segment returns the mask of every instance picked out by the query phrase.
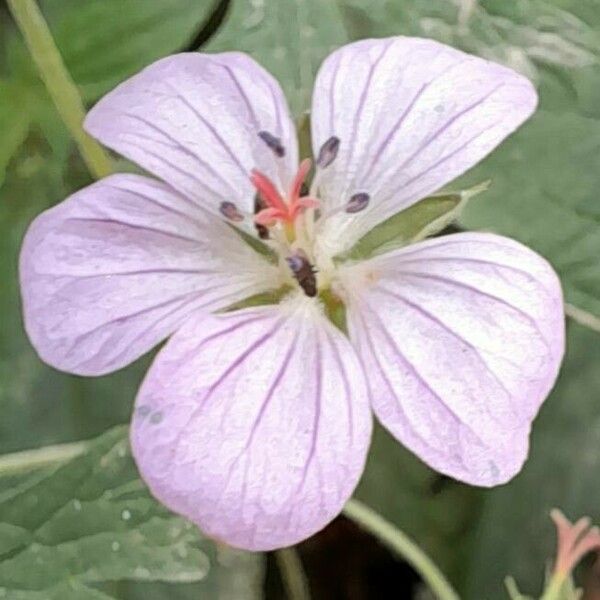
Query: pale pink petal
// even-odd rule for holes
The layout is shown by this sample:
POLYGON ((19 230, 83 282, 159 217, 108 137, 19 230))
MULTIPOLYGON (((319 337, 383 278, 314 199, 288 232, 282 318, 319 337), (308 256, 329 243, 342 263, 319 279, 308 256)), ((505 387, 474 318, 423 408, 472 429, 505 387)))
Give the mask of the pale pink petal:
POLYGON ((519 471, 527 455, 529 426, 554 383, 564 351, 564 321, 561 288, 556 274, 543 258, 513 240, 490 234, 468 233, 431 239, 345 269, 342 275, 349 301, 348 317, 350 336, 362 359, 371 388, 373 407, 380 420, 400 441, 436 470, 470 483, 487 486, 507 481, 519 471))
POLYGON ((32 342, 42 359, 59 369, 79 374, 96 375, 120 368, 146 352, 171 333, 194 311, 225 307, 277 284, 277 271, 252 250, 222 221, 203 211, 162 183, 136 175, 114 175, 81 190, 59 205, 43 213, 33 222, 24 239, 20 262, 20 275, 25 325, 32 342))
POLYGON ((138 395, 132 429, 132 445, 139 469, 154 495, 165 505, 196 523, 206 534, 233 546, 255 550, 267 550, 296 543, 320 530, 338 514, 356 486, 363 469, 370 438, 371 416, 364 374, 349 341, 321 313, 315 302, 303 297, 278 306, 263 307, 191 320, 171 339, 155 361, 138 395))
MULTIPOLYGON (((103 143, 161 178, 194 201, 217 213, 222 202, 232 202, 244 213, 253 214, 255 190, 249 178, 252 169, 257 168, 285 189, 293 179, 298 162, 296 133, 282 92, 276 81, 261 67, 246 55, 234 52, 211 55, 192 53, 175 55, 158 61, 123 83, 98 102, 88 115, 85 124, 86 130, 103 143)), ((246 225, 251 227, 251 220, 246 219, 246 225)))
POLYGON ((529 117, 535 109, 537 96, 532 84, 524 77, 509 69, 430 40, 415 38, 396 37, 361 41, 343 47, 329 56, 319 71, 314 92, 312 112, 313 148, 316 156, 323 145, 334 137, 339 139, 338 155, 321 173, 322 196, 329 212, 344 208, 355 193, 367 194, 371 197, 368 206, 356 214, 339 211, 329 219, 326 228, 331 243, 338 250, 344 250, 375 225, 443 186, 477 163, 529 117))

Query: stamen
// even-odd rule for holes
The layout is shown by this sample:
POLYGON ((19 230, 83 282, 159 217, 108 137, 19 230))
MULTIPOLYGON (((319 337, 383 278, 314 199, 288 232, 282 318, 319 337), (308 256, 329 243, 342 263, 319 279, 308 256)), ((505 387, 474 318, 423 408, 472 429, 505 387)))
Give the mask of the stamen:
POLYGON ((258 133, 258 135, 273 152, 277 157, 282 158, 285 156, 285 148, 282 143, 281 139, 275 136, 269 132, 263 130, 258 133))
POLYGON ((317 158, 317 166, 322 169, 328 167, 336 158, 339 150, 340 140, 337 136, 332 136, 322 145, 317 158))
POLYGON ((220 204, 219 209, 222 215, 228 219, 235 222, 240 222, 244 220, 244 216, 240 212, 237 207, 233 202, 225 201, 220 204))
POLYGON ((369 194, 362 192, 353 195, 350 199, 346 205, 345 210, 348 213, 352 214, 357 213, 363 210, 368 206, 370 199, 369 194))
POLYGON ((294 222, 297 216, 309 208, 315 208, 319 206, 319 200, 308 196, 302 196, 302 188, 306 177, 312 166, 310 159, 302 160, 297 174, 290 188, 288 202, 283 198, 272 181, 265 175, 256 169, 251 172, 251 180, 257 190, 261 208, 255 215, 254 219, 259 225, 272 226, 278 221, 282 221, 286 227, 286 235, 290 240, 294 240, 294 222))

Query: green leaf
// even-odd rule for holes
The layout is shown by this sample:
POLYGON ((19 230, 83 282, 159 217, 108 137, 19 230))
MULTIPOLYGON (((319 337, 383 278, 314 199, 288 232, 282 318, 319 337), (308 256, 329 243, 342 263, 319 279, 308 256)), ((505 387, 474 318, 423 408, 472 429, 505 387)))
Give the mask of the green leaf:
POLYGON ((354 38, 403 34, 426 36, 494 61, 504 63, 534 79, 553 78, 547 68, 585 69, 594 65, 600 56, 600 37, 592 23, 598 21, 596 0, 522 0, 518 3, 501 0, 464 0, 453 2, 414 0, 410 2, 398 2, 386 0, 367 6, 360 0, 339 0, 347 27, 354 38), (572 11, 578 11, 586 17, 578 18, 572 11))
POLYGON ((457 219, 470 199, 489 188, 490 180, 466 190, 458 192, 450 192, 429 197, 394 215, 374 228, 359 240, 355 245, 343 258, 358 260, 389 251, 438 233, 457 219))
POLYGON ((235 0, 228 18, 222 27, 203 49, 212 52, 219 52, 233 50, 246 52, 268 69, 281 83, 293 112, 299 114, 310 107, 310 100, 315 73, 322 61, 332 50, 349 40, 336 2, 317 0, 235 0))
POLYGON ((530 593, 541 591, 545 568, 555 553, 555 529, 549 517, 550 509, 558 507, 572 520, 588 514, 594 523, 600 523, 600 481, 597 476, 600 469, 600 417, 596 390, 600 389, 600 335, 570 321, 568 333, 568 354, 556 388, 542 408, 539 418, 533 424, 530 456, 521 474, 505 486, 483 492, 484 502, 479 529, 476 533, 471 564, 468 569, 470 582, 466 598, 474 600, 505 598, 502 588, 503 579, 509 573, 518 581, 520 588, 530 593))
POLYGON ((62 54, 68 69, 87 99, 97 98, 126 78, 157 59, 177 51, 186 46, 211 13, 217 4, 215 0, 93 0, 45 0, 43 7, 48 16, 56 42, 62 54))
POLYGON ((355 496, 414 539, 457 587, 461 587, 466 574, 464 566, 471 547, 471 537, 467 529, 474 516, 478 514, 480 490, 443 477, 430 469, 392 437, 382 427, 376 426, 366 469, 355 496))
POLYGON ((190 582, 202 580, 208 572, 209 560, 201 546, 206 544, 192 525, 170 513, 151 498, 139 478, 129 453, 126 428, 119 426, 90 444, 86 452, 27 486, 17 494, 0 503, 0 588, 14 592, 38 591, 52 593, 68 584, 95 585, 103 582, 127 579, 151 581, 190 582))

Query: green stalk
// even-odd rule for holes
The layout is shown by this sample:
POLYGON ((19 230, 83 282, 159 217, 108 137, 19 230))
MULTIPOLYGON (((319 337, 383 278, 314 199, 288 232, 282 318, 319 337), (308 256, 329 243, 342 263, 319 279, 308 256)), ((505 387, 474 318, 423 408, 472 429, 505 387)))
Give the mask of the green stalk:
POLYGON ((300 558, 297 552, 294 548, 284 548, 275 552, 275 556, 286 591, 287 597, 291 600, 310 600, 310 596, 308 584, 300 558))
POLYGON ((0 476, 12 475, 67 461, 83 453, 89 442, 82 441, 77 442, 39 448, 39 449, 28 450, 0 456, 0 476))
POLYGON ((566 578, 565 574, 556 573, 552 577, 540 600, 560 600, 565 598, 563 591, 565 584, 566 578))
POLYGON ((8 6, 21 32, 41 78, 45 85, 61 117, 78 146, 80 152, 92 176, 97 179, 107 176, 113 171, 109 156, 82 128, 85 112, 84 106, 79 92, 68 72, 46 22, 35 0, 8 0, 8 6))
POLYGON ((459 596, 443 574, 428 556, 405 534, 368 507, 356 500, 352 499, 346 505, 343 510, 344 514, 377 538, 393 552, 413 567, 439 600, 460 600, 459 596))

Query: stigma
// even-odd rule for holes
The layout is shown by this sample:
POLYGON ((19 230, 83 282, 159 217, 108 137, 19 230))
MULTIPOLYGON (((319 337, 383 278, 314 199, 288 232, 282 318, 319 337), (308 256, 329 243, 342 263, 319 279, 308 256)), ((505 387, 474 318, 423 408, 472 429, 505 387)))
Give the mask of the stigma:
POLYGON ((255 223, 260 226, 269 228, 281 223, 288 237, 294 236, 294 225, 298 217, 308 208, 317 208, 320 204, 316 198, 302 195, 303 185, 312 165, 311 159, 305 159, 301 163, 298 171, 285 198, 273 182, 263 173, 255 169, 251 174, 251 180, 257 191, 263 208, 256 213, 254 217, 255 223))

